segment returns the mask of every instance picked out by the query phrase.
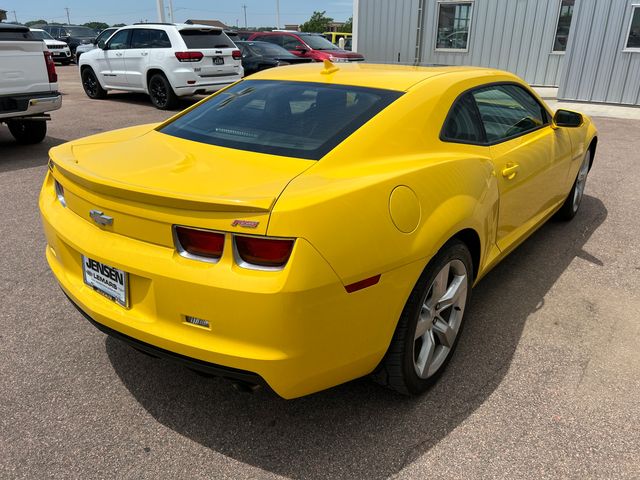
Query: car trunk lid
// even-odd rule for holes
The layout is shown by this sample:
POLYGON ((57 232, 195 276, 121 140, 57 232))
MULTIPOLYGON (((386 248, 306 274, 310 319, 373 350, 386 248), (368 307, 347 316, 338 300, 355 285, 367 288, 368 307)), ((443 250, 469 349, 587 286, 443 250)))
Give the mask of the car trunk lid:
POLYGON ((265 234, 271 209, 288 183, 316 162, 312 161, 267 155, 202 144, 166 135, 153 130, 139 137, 114 143, 82 143, 73 145, 66 155, 52 155, 55 166, 54 175, 64 188, 65 201, 70 209, 91 223, 91 210, 97 210, 115 219, 109 228, 116 233, 167 246, 173 245, 171 227, 176 224, 226 231, 242 231, 246 233, 265 234))

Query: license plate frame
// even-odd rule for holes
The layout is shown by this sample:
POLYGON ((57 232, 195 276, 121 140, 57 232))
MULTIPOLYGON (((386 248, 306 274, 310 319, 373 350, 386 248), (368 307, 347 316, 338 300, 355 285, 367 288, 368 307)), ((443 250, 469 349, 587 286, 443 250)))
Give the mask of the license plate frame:
POLYGON ((125 271, 83 255, 82 256, 82 261, 83 279, 84 283, 98 293, 124 308, 129 308, 129 273, 125 271))
POLYGON ((225 63, 224 58, 220 56, 215 56, 217 57, 213 57, 212 62, 213 60, 213 64, 218 66, 220 65, 224 65, 225 63))

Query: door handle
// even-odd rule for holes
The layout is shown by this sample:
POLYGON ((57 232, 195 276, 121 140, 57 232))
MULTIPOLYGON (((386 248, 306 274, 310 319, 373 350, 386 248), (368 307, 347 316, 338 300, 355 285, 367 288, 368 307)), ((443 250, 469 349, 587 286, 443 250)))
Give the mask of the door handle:
POLYGON ((510 162, 506 164, 505 168, 502 169, 502 176, 508 180, 512 180, 517 174, 517 172, 520 166, 519 165, 519 164, 514 163, 510 162))
POLYGON ((143 56, 147 56, 148 54, 148 52, 141 52, 142 57, 143 56))
POLYGON ((114 55, 118 56, 122 56, 123 54, 121 53, 117 53, 114 55))

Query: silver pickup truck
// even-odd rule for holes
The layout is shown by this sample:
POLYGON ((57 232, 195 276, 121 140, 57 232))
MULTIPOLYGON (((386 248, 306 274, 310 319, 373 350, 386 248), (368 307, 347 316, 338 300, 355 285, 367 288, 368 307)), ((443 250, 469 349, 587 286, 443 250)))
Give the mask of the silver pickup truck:
POLYGON ((22 26, 0 23, 0 124, 5 123, 16 140, 20 143, 29 144, 37 143, 45 139, 47 127, 46 121, 51 119, 47 112, 61 108, 62 98, 58 90, 55 67, 51 54, 42 40, 35 39, 29 29, 22 26))

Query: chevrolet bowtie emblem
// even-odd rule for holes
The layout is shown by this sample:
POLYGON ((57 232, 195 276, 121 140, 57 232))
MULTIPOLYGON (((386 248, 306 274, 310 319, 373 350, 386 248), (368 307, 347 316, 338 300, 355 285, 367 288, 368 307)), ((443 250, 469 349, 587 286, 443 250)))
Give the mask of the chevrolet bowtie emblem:
POLYGON ((103 213, 103 212, 96 210, 91 210, 89 214, 92 219, 93 219, 96 224, 103 226, 108 226, 113 224, 113 217, 108 216, 103 213))

